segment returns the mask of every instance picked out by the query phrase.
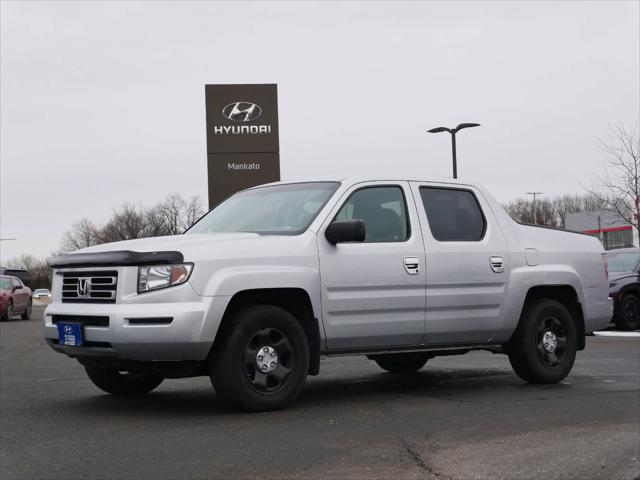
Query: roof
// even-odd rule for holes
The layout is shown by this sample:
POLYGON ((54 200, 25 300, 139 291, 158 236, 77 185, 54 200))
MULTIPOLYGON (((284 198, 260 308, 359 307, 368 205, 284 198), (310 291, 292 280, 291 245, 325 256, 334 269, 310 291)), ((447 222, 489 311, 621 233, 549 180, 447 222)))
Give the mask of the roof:
POLYGON ((471 185, 478 186, 477 182, 469 181, 463 181, 458 179, 444 178, 425 178, 417 175, 402 177, 395 175, 391 175, 387 176, 378 174, 369 176, 357 175, 359 176, 334 174, 323 174, 322 176, 310 177, 293 177, 276 182, 270 183, 266 185, 273 185, 293 183, 320 182, 341 182, 351 184, 355 184, 364 182, 379 181, 406 181, 421 182, 438 183, 454 185, 471 185))

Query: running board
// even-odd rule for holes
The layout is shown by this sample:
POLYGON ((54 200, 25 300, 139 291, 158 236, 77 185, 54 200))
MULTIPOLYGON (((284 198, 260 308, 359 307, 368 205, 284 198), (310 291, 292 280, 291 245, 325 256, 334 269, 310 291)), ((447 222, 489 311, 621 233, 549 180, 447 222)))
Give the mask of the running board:
POLYGON ((474 345, 463 345, 446 347, 442 346, 416 347, 398 347, 392 348, 386 347, 373 349, 369 348, 365 349, 352 349, 330 350, 321 352, 321 355, 326 357, 345 356, 368 355, 396 354, 405 353, 432 353, 435 355, 450 355, 463 354, 473 350, 486 350, 495 353, 505 353, 501 344, 476 344, 474 345))

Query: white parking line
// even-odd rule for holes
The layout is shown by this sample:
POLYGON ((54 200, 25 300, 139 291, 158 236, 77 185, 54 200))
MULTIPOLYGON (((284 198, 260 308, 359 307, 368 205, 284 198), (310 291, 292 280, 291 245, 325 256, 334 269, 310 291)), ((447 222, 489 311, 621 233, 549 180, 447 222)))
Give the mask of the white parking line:
POLYGON ((640 337, 640 331, 634 331, 630 332, 626 331, 598 331, 600 332, 595 332, 593 333, 597 336, 622 337, 640 337))

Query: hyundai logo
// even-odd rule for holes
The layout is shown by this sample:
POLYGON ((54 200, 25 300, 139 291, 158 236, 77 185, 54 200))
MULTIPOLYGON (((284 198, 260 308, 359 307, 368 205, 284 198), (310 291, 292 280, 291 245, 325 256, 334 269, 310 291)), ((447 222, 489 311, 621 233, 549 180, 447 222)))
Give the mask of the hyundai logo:
POLYGON ((74 334, 73 333, 73 328, 69 325, 65 325, 64 328, 64 333, 68 335, 74 334))
POLYGON ((80 278, 78 279, 77 290, 77 294, 78 298, 87 298, 90 296, 91 290, 91 286, 90 279, 88 278, 80 278))
POLYGON ((262 114, 262 109, 256 104, 249 102, 234 102, 224 107, 222 111, 223 116, 230 120, 237 122, 248 122, 259 118, 262 114))

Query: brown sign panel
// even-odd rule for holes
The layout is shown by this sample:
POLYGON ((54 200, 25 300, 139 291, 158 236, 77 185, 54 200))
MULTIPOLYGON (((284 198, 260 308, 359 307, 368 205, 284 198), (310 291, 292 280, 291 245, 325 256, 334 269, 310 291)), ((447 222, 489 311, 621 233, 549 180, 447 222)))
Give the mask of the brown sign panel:
POLYGON ((209 206, 213 207, 232 194, 242 189, 280 180, 278 119, 277 102, 277 84, 263 84, 235 85, 205 85, 208 167, 209 191, 209 206))
POLYGON ((279 153, 238 153, 208 154, 209 204, 211 208, 238 191, 255 186, 280 180, 279 153))
POLYGON ((207 153, 264 152, 279 152, 278 116, 277 103, 277 84, 255 84, 253 85, 205 85, 207 133, 207 153))

